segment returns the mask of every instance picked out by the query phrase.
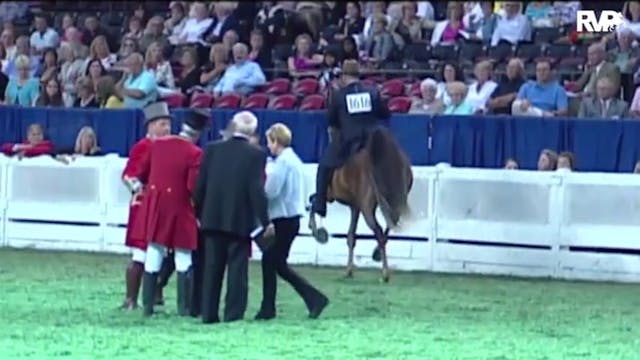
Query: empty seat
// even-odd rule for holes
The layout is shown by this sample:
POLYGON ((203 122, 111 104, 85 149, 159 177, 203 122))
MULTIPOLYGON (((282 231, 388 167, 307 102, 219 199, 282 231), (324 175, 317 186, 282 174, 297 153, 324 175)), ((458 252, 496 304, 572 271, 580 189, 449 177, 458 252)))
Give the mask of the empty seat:
POLYGON ((419 82, 414 82, 416 83, 411 84, 407 92, 407 95, 413 97, 421 97, 421 89, 420 87, 421 83, 419 82))
POLYGON ((278 95, 285 94, 289 92, 291 87, 291 80, 284 78, 277 78, 268 83, 264 88, 263 92, 267 94, 274 95, 278 95))
POLYGON ((489 48, 487 53, 488 57, 492 59, 496 62, 502 62, 514 56, 515 50, 513 45, 504 42, 489 48))
POLYGON ((215 107, 218 108, 235 109, 239 108, 242 98, 240 94, 229 93, 231 94, 225 94, 219 97, 215 101, 215 107))
POLYGON ((533 34, 532 38, 535 43, 548 44, 555 42, 559 38, 563 35, 563 28, 558 28, 553 27, 551 28, 533 28, 533 34))
POLYGON ((186 100, 187 102, 187 97, 184 95, 180 93, 175 93, 173 94, 169 94, 163 97, 163 100, 167 103, 170 108, 179 108, 185 106, 186 100))
POLYGON ((323 96, 318 94, 314 94, 316 95, 312 95, 305 97, 300 105, 299 110, 306 111, 316 110, 320 110, 324 109, 325 102, 323 96))
POLYGON ((255 93, 248 96, 243 103, 242 107, 248 109, 265 109, 268 105, 269 99, 269 95, 262 93, 255 93))
POLYGON ((212 94, 199 92, 200 93, 194 93, 191 98, 190 105, 190 107, 195 108, 210 108, 212 105, 214 100, 214 96, 212 94))
POLYGON ((550 44, 546 50, 546 56, 550 57, 556 61, 560 61, 561 59, 573 57, 573 49, 571 45, 567 44, 550 44))
POLYGON ((383 83, 380 90, 382 96, 391 97, 400 96, 404 94, 405 87, 403 81, 395 79, 391 79, 383 83))
POLYGON ((270 106, 269 104, 269 109, 278 110, 291 110, 295 108, 297 100, 296 96, 292 94, 283 94, 279 95, 272 100, 270 106))
POLYGON ((395 97, 389 100, 388 105, 389 111, 396 113, 407 113, 409 110, 411 106, 412 101, 411 98, 403 96, 399 96, 401 97, 395 97))
POLYGON ((516 57, 523 59, 525 62, 530 60, 534 60, 543 56, 544 50, 542 44, 528 43, 522 43, 517 46, 515 53, 516 57))
POLYGON ((458 55, 459 62, 467 64, 471 63, 475 63, 479 58, 483 57, 486 53, 486 48, 483 44, 474 42, 466 42, 461 45, 458 55))
POLYGON ((306 78, 298 81, 294 84, 292 92, 293 93, 300 96, 305 96, 315 94, 317 94, 320 88, 318 80, 313 78, 306 78))
POLYGON ((447 61, 454 61, 458 59, 458 50, 457 46, 451 45, 437 45, 431 49, 431 53, 432 57, 438 60, 447 61))

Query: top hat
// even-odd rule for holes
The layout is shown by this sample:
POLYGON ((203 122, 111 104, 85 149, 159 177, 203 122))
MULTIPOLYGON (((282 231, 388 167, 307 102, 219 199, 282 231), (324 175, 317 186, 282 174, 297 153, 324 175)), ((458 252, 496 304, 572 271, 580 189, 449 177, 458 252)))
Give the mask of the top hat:
POLYGON ((200 132, 206 128, 209 122, 210 117, 210 113, 205 109, 193 109, 189 114, 185 120, 183 124, 183 130, 186 130, 188 132, 200 132))
POLYGON ((156 120, 163 119, 171 119, 172 117, 169 111, 168 103, 164 102, 156 102, 150 104, 143 108, 143 112, 145 116, 145 125, 156 120))

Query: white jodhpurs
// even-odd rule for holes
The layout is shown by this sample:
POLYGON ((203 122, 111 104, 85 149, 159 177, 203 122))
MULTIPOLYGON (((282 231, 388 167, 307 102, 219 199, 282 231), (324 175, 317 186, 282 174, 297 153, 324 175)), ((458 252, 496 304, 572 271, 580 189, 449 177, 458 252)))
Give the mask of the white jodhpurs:
POLYGON ((147 251, 136 248, 133 248, 132 251, 132 261, 137 263, 144 264, 145 262, 146 256, 146 252, 147 251))
MULTIPOLYGON (((149 243, 146 253, 145 268, 145 272, 152 273, 156 273, 160 271, 164 258, 167 252, 167 247, 154 243, 149 243)), ((174 252, 175 267, 177 272, 184 272, 188 271, 192 264, 191 250, 177 248, 174 252)))

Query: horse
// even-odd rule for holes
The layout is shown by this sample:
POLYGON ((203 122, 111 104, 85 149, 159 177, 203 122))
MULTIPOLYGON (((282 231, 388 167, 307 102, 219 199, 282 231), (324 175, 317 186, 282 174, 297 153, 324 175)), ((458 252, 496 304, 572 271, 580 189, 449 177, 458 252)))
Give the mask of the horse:
POLYGON ((362 214, 367 225, 373 232, 378 244, 373 255, 374 260, 382 262, 382 276, 381 280, 385 283, 389 281, 389 271, 387 258, 386 245, 389 231, 399 226, 401 218, 409 212, 408 196, 413 183, 413 176, 409 159, 403 151, 390 131, 386 128, 381 126, 374 129, 363 148, 358 151, 341 167, 334 172, 327 194, 328 203, 335 201, 349 207, 351 215, 347 236, 347 243, 349 250, 346 271, 346 277, 353 278, 354 266, 354 252, 357 236, 356 232, 360 214, 362 214), (384 231, 375 216, 378 207, 380 208, 386 223, 384 231))

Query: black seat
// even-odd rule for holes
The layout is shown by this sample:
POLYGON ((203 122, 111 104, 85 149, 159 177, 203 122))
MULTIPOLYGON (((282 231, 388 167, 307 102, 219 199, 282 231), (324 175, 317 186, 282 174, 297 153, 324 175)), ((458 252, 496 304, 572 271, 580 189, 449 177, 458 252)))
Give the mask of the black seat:
POLYGON ((549 44, 546 49, 546 56, 558 61, 565 58, 573 57, 574 55, 572 45, 568 44, 549 44))
POLYGON ((538 43, 548 44, 552 43, 562 36, 561 28, 552 27, 554 28, 535 28, 533 32, 533 42, 538 43))
POLYGON ((501 62, 513 56, 515 52, 514 46, 508 43, 504 42, 500 42, 495 46, 490 47, 488 50, 488 56, 493 59, 497 62, 501 62))
POLYGON ((456 61, 458 58, 457 53, 458 55, 458 50, 457 46, 451 45, 437 45, 431 49, 431 53, 433 58, 440 60, 447 61, 456 61))
POLYGON ((403 50, 404 59, 408 60, 423 61, 425 62, 431 59, 431 49, 425 44, 419 44, 413 43, 415 44, 407 44, 403 50))
POLYGON ((482 43, 474 42, 464 42, 459 46, 459 50, 458 57, 460 63, 466 63, 464 64, 472 63, 476 62, 478 58, 486 55, 486 47, 482 43))
POLYGON ((516 57, 520 58, 526 61, 533 60, 537 58, 542 56, 544 51, 542 44, 530 43, 520 43, 517 47, 515 53, 516 57))

